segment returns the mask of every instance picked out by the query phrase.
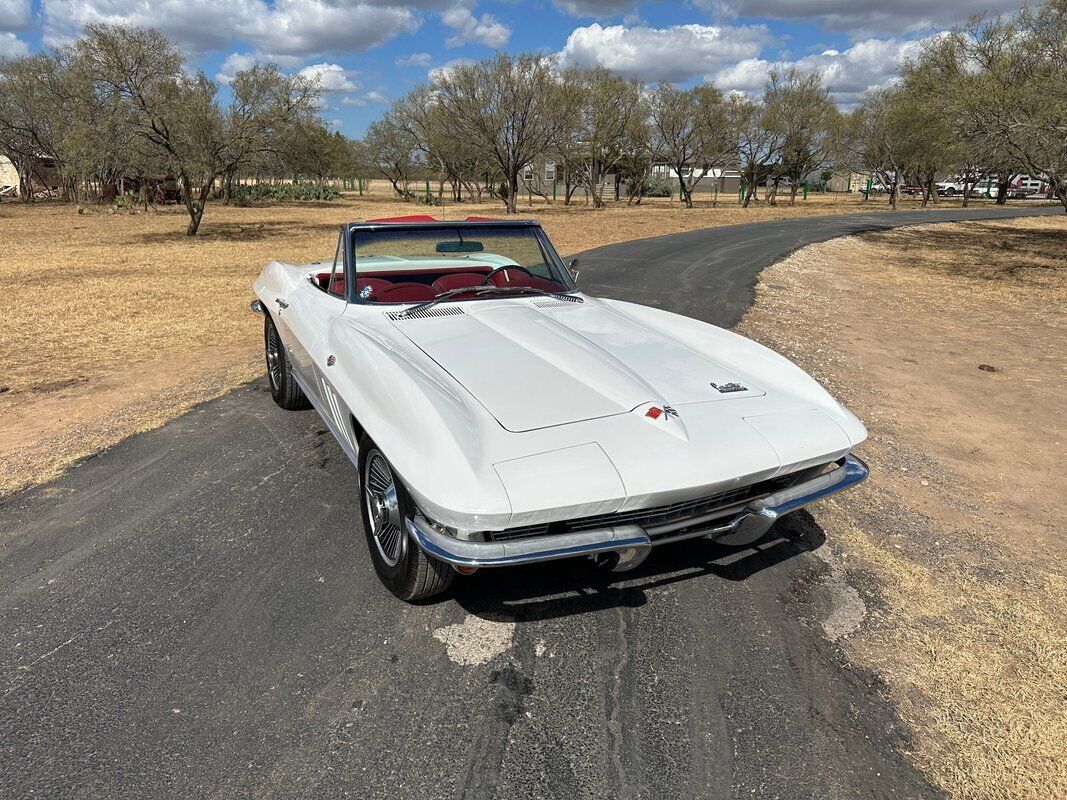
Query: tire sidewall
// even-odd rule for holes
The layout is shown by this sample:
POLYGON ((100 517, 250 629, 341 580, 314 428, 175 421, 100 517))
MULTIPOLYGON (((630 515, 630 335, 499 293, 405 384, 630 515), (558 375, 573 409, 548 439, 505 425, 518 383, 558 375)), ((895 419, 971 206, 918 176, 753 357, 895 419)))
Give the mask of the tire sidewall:
MULTIPOLYGON (((388 461, 387 457, 369 438, 365 438, 359 449, 358 465, 359 469, 359 496, 360 512, 367 546, 374 568, 380 579, 394 594, 400 595, 407 583, 412 567, 413 545, 406 531, 402 531, 402 550, 396 564, 391 565, 386 562, 381 553, 372 531, 364 489, 366 466, 372 455, 376 453, 388 461)), ((390 463, 400 512, 402 520, 413 513, 414 506, 402 482, 390 463)))

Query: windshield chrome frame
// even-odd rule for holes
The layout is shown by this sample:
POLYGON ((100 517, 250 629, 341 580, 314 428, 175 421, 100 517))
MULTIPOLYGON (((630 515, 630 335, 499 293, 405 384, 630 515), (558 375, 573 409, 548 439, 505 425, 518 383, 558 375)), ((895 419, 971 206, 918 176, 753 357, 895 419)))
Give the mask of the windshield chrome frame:
MULTIPOLYGON (((358 305, 391 307, 413 305, 421 301, 378 302, 365 300, 359 297, 357 289, 358 263, 355 251, 357 237, 360 231, 396 231, 413 230, 491 228, 531 228, 543 255, 562 279, 560 294, 571 294, 579 291, 569 271, 539 223, 533 220, 442 221, 431 222, 395 223, 350 223, 342 229, 345 239, 345 290, 347 302, 358 305)), ((448 298, 441 302, 461 302, 499 299, 505 295, 488 295, 484 297, 468 298, 463 300, 448 298)), ((515 293, 512 297, 521 297, 521 293, 515 293)))

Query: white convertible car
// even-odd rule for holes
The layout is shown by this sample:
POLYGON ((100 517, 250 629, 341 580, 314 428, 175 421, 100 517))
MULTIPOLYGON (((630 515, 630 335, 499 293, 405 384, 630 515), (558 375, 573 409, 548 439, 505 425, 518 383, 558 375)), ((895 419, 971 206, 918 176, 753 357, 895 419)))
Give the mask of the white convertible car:
POLYGON ((314 406, 360 473, 362 519, 371 559, 384 585, 405 601, 427 597, 445 589, 457 573, 585 555, 612 570, 637 566, 654 545, 701 537, 736 546, 761 538, 777 518, 829 494, 851 487, 867 477, 867 467, 850 452, 867 437, 864 425, 805 373, 783 357, 735 333, 658 309, 584 295, 537 222, 474 218, 450 222, 419 216, 347 224, 339 233, 334 259, 300 266, 271 261, 254 283, 254 309, 264 314, 267 371, 274 400, 286 410, 314 406))

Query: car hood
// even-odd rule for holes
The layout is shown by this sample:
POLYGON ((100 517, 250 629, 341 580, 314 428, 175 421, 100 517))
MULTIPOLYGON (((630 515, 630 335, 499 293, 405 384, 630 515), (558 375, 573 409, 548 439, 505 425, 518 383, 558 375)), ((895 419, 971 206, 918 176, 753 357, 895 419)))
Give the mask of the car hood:
POLYGON ((694 403, 719 402, 762 395, 764 390, 714 358, 637 322, 596 301, 571 302, 548 298, 517 300, 498 299, 436 306, 428 311, 438 313, 392 321, 405 336, 462 385, 509 431, 522 432, 626 413, 646 404, 679 406, 694 403))

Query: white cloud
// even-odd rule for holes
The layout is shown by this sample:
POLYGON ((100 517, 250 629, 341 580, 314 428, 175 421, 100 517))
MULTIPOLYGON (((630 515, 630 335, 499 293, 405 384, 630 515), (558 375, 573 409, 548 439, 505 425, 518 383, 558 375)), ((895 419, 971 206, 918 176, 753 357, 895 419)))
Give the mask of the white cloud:
POLYGON ((336 64, 322 63, 307 66, 300 70, 299 75, 318 82, 321 89, 326 92, 354 91, 359 87, 350 78, 354 73, 336 64))
POLYGON ((231 83, 236 73, 248 69, 256 64, 274 63, 281 68, 293 68, 301 64, 301 59, 292 56, 271 54, 265 54, 257 52, 239 53, 235 52, 226 57, 215 76, 215 80, 224 84, 231 83))
POLYGON ((373 90, 364 94, 366 101, 374 103, 384 103, 388 101, 388 99, 383 93, 373 90))
POLYGON ((15 58, 23 56, 28 53, 28 48, 27 44, 12 33, 3 31, 0 35, 0 58, 15 58))
POLYGON ((449 75, 456 66, 473 63, 471 59, 462 58, 458 58, 449 61, 443 64, 428 70, 427 76, 431 83, 435 83, 449 75))
POLYGON ((560 54, 562 66, 602 66, 615 72, 653 82, 663 81, 682 82, 699 75, 715 71, 729 63, 741 59, 757 57, 770 36, 765 26, 711 26, 692 24, 662 28, 614 26, 603 27, 595 23, 589 26, 574 29, 560 54))
POLYGON ((693 0, 698 6, 725 14, 783 19, 819 19, 827 29, 849 32, 858 38, 875 33, 887 33, 900 34, 942 28, 965 22, 971 15, 983 12, 1002 13, 1015 11, 1022 4, 1022 0, 890 0, 851 0, 844 2, 837 0, 693 0))
MULTIPOLYGON (((10 32, 23 30, 29 26, 31 17, 31 8, 29 0, 0 0, 0 31, 10 32)), ((0 43, 0 48, 4 47, 0 43)))
POLYGON ((446 41, 446 47, 453 48, 472 42, 479 43, 492 48, 503 48, 507 43, 512 30, 488 13, 475 17, 471 10, 472 3, 462 0, 441 14, 442 21, 454 32, 446 41))
POLYGON ((361 97, 347 96, 342 99, 342 104, 351 106, 362 107, 367 105, 367 101, 361 97))
POLYGON ((843 51, 829 50, 794 60, 772 61, 756 58, 746 59, 717 71, 707 79, 725 91, 739 91, 751 95, 761 94, 771 69, 782 71, 792 67, 806 73, 818 73, 823 77, 824 85, 830 89, 831 97, 840 105, 847 108, 854 105, 862 92, 887 85, 897 78, 900 64, 904 59, 916 56, 922 44, 922 40, 905 41, 892 39, 868 39, 857 43, 843 51))
POLYGON ((425 68, 429 66, 432 61, 431 54, 424 52, 416 52, 404 57, 396 59, 395 65, 399 67, 405 67, 416 66, 425 68))
POLYGON ((568 14, 578 17, 593 17, 601 19, 609 18, 629 11, 643 0, 554 0, 554 4, 561 10, 568 14))
POLYGON ((262 0, 174 0, 160 3, 153 0, 42 0, 45 42, 52 43, 64 41, 89 22, 98 22, 154 27, 196 53, 228 48, 235 37, 261 51, 283 55, 304 56, 329 52, 360 51, 382 43, 401 33, 416 30, 419 21, 409 8, 374 5, 363 0, 339 6, 328 0, 277 0, 272 6, 262 0))

